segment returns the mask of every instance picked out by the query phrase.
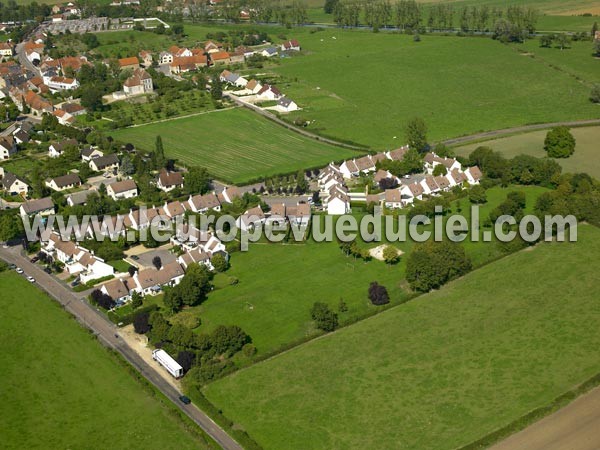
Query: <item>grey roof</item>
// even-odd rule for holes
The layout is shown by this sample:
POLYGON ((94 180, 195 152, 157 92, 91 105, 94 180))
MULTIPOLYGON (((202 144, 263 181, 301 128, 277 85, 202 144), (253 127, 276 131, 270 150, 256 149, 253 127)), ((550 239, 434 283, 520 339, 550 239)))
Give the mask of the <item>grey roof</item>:
POLYGON ((5 173, 2 179, 2 185, 4 189, 8 189, 13 185, 15 181, 19 180, 23 183, 27 184, 24 180, 16 175, 16 174, 8 172, 5 172, 5 173))
POLYGON ((70 194, 67 198, 68 201, 70 199, 72 204, 74 205, 78 205, 85 204, 87 200, 87 197, 94 191, 88 190, 83 190, 85 191, 81 191, 70 194))
POLYGON ((87 146, 82 149, 81 154, 83 156, 87 156, 87 157, 91 156, 94 152, 98 152, 102 154, 104 153, 100 150, 101 149, 90 147, 92 146, 87 146))
POLYGON ((290 98, 286 97, 283 97, 278 100, 278 105, 285 107, 287 107, 293 102, 290 98))
POLYGON ((71 185, 76 185, 81 184, 81 180, 77 174, 73 173, 69 173, 69 174, 54 178, 53 179, 55 183, 58 187, 63 187, 71 185))
POLYGON ((23 130, 20 129, 12 135, 18 139, 22 142, 28 142, 30 138, 29 139, 29 134, 23 130))
POLYGON ((108 155, 103 156, 93 159, 94 163, 98 169, 102 169, 109 166, 120 163, 116 154, 110 154, 108 155))
POLYGON ((22 205, 23 210, 28 214, 33 214, 42 211, 50 209, 54 209, 54 203, 50 197, 40 199, 32 200, 27 202, 22 205))

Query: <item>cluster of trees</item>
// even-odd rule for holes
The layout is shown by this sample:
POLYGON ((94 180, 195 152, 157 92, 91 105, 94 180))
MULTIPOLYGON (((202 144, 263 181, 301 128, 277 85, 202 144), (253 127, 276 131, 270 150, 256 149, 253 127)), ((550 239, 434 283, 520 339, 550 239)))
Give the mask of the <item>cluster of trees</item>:
POLYGON ((185 381, 195 384, 203 384, 210 380, 235 367, 230 358, 252 342, 250 338, 239 326, 217 326, 210 334, 202 333, 196 333, 181 323, 171 324, 160 312, 140 312, 134 319, 134 329, 139 333, 147 335, 151 344, 158 348, 162 348, 174 357, 187 373, 185 381))
POLYGON ((371 282, 368 291, 368 297, 372 304, 377 306, 382 305, 389 303, 389 297, 387 289, 384 286, 380 285, 376 282, 371 282))
POLYGON ((371 261, 371 256, 368 250, 360 248, 355 240, 354 240, 350 242, 342 242, 338 245, 342 251, 347 257, 352 255, 355 259, 358 258, 362 259, 365 261, 371 261))
POLYGON ((483 204, 487 202, 486 189, 480 184, 474 186, 470 188, 468 194, 470 202, 474 204, 483 204))
POLYGON ((0 241, 3 242, 10 241, 24 234, 23 222, 19 214, 18 216, 16 209, 15 211, 4 211, 0 213, 0 241))
POLYGON ((556 158, 566 158, 570 156, 575 152, 576 140, 567 127, 563 126, 552 128, 547 134, 544 143, 544 149, 547 153, 549 157, 556 158))
POLYGON ((547 158, 537 158, 527 155, 520 155, 507 159, 497 152, 486 146, 480 146, 469 155, 469 165, 477 165, 489 180, 487 181, 492 184, 499 182, 504 186, 515 183, 529 185, 533 184, 548 187, 554 187, 557 185, 562 169, 560 165, 554 160, 547 158))
POLYGON ((208 293, 212 288, 211 282, 213 275, 206 266, 194 263, 188 266, 185 275, 177 286, 169 288, 165 288, 164 299, 164 303, 167 308, 172 311, 178 311, 184 306, 193 306, 198 304, 205 300, 208 293))
POLYGON ((108 295, 104 293, 98 289, 95 289, 90 295, 91 302, 96 305, 100 306, 106 310, 110 310, 116 306, 116 302, 108 295))
POLYGON ((491 223, 495 223, 498 218, 505 215, 511 216, 515 218, 518 223, 524 216, 524 209, 526 205, 526 197, 524 193, 519 191, 512 191, 507 194, 506 200, 492 210, 489 215, 489 219, 491 223))
POLYGON ((540 46, 545 48, 549 48, 554 45, 562 50, 570 46, 570 39, 564 32, 559 34, 545 34, 540 37, 540 46))
POLYGON ((265 31, 261 31, 257 29, 246 29, 242 30, 234 29, 226 32, 225 31, 211 32, 207 33, 206 39, 228 44, 228 49, 233 49, 239 45, 250 46, 260 45, 264 42, 271 42, 271 39, 265 31))
POLYGON ((300 195, 306 193, 310 187, 306 176, 310 177, 311 171, 305 172, 301 170, 297 174, 293 174, 288 176, 279 176, 265 179, 264 187, 261 186, 260 191, 261 194, 265 192, 282 195, 287 194, 293 194, 300 195))
POLYGON ((312 307, 310 312, 312 320, 315 322, 315 326, 319 329, 328 332, 334 331, 338 327, 339 323, 338 316, 335 312, 331 310, 327 304, 320 302, 315 302, 312 307))
POLYGON ((41 22, 47 16, 51 14, 51 7, 47 4, 34 2, 25 4, 19 3, 13 0, 9 0, 7 3, 0 2, 0 22, 28 22, 33 20, 37 22, 41 22))
POLYGON ((4 103, 0 102, 0 122, 8 122, 15 121, 18 117, 20 113, 18 109, 14 103, 8 97, 4 103))
POLYGON ((463 275, 472 269, 472 265, 470 259, 466 254, 464 249, 460 244, 447 241, 438 242, 432 241, 416 245, 408 257, 407 262, 406 277, 412 289, 419 292, 427 292, 433 289, 437 289, 449 281, 463 275))
POLYGON ((394 161, 387 159, 377 162, 377 168, 389 171, 389 172, 398 177, 401 177, 408 174, 419 173, 423 171, 423 155, 414 149, 410 149, 404 156, 402 160, 398 161, 394 161))

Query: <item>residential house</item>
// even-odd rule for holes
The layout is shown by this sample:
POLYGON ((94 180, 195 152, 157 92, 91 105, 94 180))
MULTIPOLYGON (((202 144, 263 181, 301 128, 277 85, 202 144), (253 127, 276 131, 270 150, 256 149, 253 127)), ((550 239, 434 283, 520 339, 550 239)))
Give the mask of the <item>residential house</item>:
POLYGON ((229 186, 220 193, 218 197, 219 197, 219 201, 222 203, 226 202, 227 203, 233 203, 234 198, 239 198, 242 196, 241 192, 238 187, 233 186, 229 186))
POLYGON ((34 216, 32 215, 48 216, 54 214, 55 205, 50 197, 46 197, 41 199, 31 200, 24 203, 20 206, 20 212, 21 216, 34 216))
POLYGON ((432 174, 436 166, 441 164, 446 168, 447 172, 451 172, 453 170, 462 170, 462 166, 456 159, 444 157, 444 158, 437 156, 434 152, 430 152, 425 155, 424 159, 425 167, 428 173, 432 174))
POLYGON ((143 67, 148 68, 152 66, 153 60, 152 54, 148 51, 142 50, 139 54, 139 58, 141 59, 143 67))
POLYGON ((406 204, 403 201, 400 187, 395 189, 389 189, 385 190, 384 203, 386 208, 396 209, 401 208, 406 204))
POLYGON ((15 195, 20 195, 24 197, 28 194, 29 186, 21 177, 9 172, 4 172, 2 168, 0 167, 3 173, 2 180, 2 187, 8 194, 15 195))
POLYGON ((159 54, 159 63, 160 65, 169 64, 173 62, 173 56, 171 53, 164 51, 159 54))
POLYGON ((269 47, 264 49, 260 52, 260 56, 261 55, 268 58, 275 56, 278 54, 278 49, 275 47, 269 47))
POLYGON ((77 116, 82 115, 87 113, 87 112, 86 108, 85 108, 79 104, 75 103, 63 103, 60 108, 72 116, 77 116))
POLYGON ((387 158, 393 161, 399 161, 403 160, 405 154, 408 152, 409 148, 408 146, 405 146, 400 148, 386 152, 385 155, 387 158))
POLYGON ((262 89, 262 85, 255 79, 252 79, 247 83, 245 87, 246 91, 248 91, 252 94, 256 94, 262 89))
POLYGON ((222 51, 217 51, 219 52, 209 53, 209 57, 212 64, 215 65, 222 64, 226 64, 224 65, 230 64, 230 56, 228 52, 222 51))
POLYGON ((0 136, 0 159, 4 160, 8 159, 17 152, 17 147, 15 139, 11 136, 0 136))
POLYGON ((140 68, 134 70, 133 75, 126 80, 123 85, 123 89, 126 95, 137 95, 151 93, 153 92, 153 85, 152 78, 146 70, 140 68))
POLYGON ((298 41, 294 39, 286 41, 285 42, 281 44, 281 50, 284 51, 300 51, 301 49, 300 45, 298 41))
POLYGON ((114 200, 132 198, 137 197, 138 193, 138 189, 136 184, 134 180, 123 180, 107 185, 107 194, 114 200))
POLYGON ((80 191, 69 194, 66 198, 66 201, 69 206, 85 205, 87 203, 87 199, 90 194, 94 192, 90 190, 83 190, 85 191, 80 191))
POLYGON ((14 52, 13 46, 12 43, 8 42, 0 42, 0 59, 5 58, 9 58, 13 56, 14 52))
POLYGON ((70 173, 62 176, 50 179, 45 182, 46 186, 55 191, 63 191, 81 186, 81 180, 78 175, 74 173, 70 173))
POLYGON ((187 207, 192 211, 198 213, 204 213, 211 209, 217 211, 221 211, 221 204, 217 196, 213 193, 208 193, 203 195, 190 196, 187 202, 187 207))
POLYGON ((117 154, 109 154, 95 158, 93 158, 88 162, 90 169, 97 172, 103 171, 106 172, 112 172, 119 169, 119 160, 117 154))
POLYGON ((176 286, 184 276, 184 270, 177 260, 161 267, 159 270, 152 268, 144 269, 135 273, 132 279, 132 285, 130 290, 140 293, 142 295, 155 295, 159 293, 163 286, 176 286))
POLYGON ((277 103, 278 109, 286 112, 290 112, 298 110, 298 105, 292 100, 287 97, 280 97, 277 103))
POLYGON ((128 284, 131 283, 131 278, 121 279, 123 278, 116 278, 103 284, 100 289, 102 293, 108 296, 119 305, 124 303, 130 300, 131 296, 129 291, 128 284))
POLYGON ((83 162, 88 162, 95 158, 98 158, 104 156, 104 154, 99 148, 90 146, 86 146, 88 147, 83 148, 81 152, 81 158, 83 162))
POLYGON ((169 192, 174 189, 179 188, 183 188, 183 176, 181 172, 169 172, 165 170, 160 172, 157 183, 157 187, 161 190, 165 192, 169 192))
POLYGON ((349 197, 346 192, 339 188, 339 186, 335 186, 330 192, 328 197, 324 201, 324 205, 329 215, 341 215, 350 213, 351 210, 349 197))
POLYGON ((78 143, 76 139, 69 139, 58 142, 52 143, 49 147, 49 151, 48 156, 52 158, 60 157, 68 147, 77 147, 78 143))
POLYGON ((473 166, 468 168, 464 171, 464 173, 468 182, 472 185, 479 184, 480 181, 483 176, 482 172, 481 171, 478 166, 473 166))
POLYGON ((354 162, 360 173, 366 174, 370 172, 374 172, 376 170, 376 166, 375 163, 370 155, 366 155, 366 156, 354 160, 354 162))
POLYGON ((17 129, 17 130, 13 132, 13 137, 16 143, 19 144, 24 144, 30 141, 30 137, 28 133, 22 129, 17 129))
POLYGON ((164 216, 166 216, 171 219, 175 219, 181 217, 185 214, 185 209, 182 203, 178 201, 173 201, 169 203, 165 203, 163 207, 159 209, 159 213, 164 216))
POLYGON ((64 125, 71 125, 75 120, 75 118, 62 109, 57 109, 52 112, 52 113, 58 120, 59 124, 64 125))
POLYGON ((345 161, 340 165, 339 169, 343 177, 347 179, 350 179, 359 175, 360 171, 354 160, 349 160, 345 161))
POLYGON ((139 68, 139 62, 137 57, 133 56, 133 57, 122 58, 118 60, 118 63, 121 70, 131 69, 134 70, 139 68))
POLYGON ((270 100, 277 100, 282 97, 281 92, 274 86, 266 84, 257 92, 257 99, 269 101, 270 100))
POLYGON ((236 226, 243 231, 248 231, 253 229, 265 223, 266 219, 265 215, 260 205, 250 209, 236 219, 236 226))
POLYGON ((52 92, 67 90, 73 90, 79 88, 79 82, 73 78, 69 78, 61 76, 55 76, 44 80, 46 85, 49 87, 52 92))

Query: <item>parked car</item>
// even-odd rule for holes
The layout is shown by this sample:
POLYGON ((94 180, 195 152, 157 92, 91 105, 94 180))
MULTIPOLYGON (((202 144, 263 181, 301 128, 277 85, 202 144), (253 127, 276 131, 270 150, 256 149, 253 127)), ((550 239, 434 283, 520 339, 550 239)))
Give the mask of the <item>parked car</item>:
POLYGON ((28 276, 27 279, 29 282, 34 283, 36 281, 32 276, 28 276))
POLYGON ((50 274, 52 273, 52 269, 50 267, 46 267, 43 269, 45 273, 50 274))
POLYGON ((78 280, 76 280, 72 282, 71 285, 73 287, 75 287, 79 285, 80 283, 80 281, 78 280))
POLYGON ((17 266, 16 271, 18 274, 22 274, 24 273, 23 269, 22 269, 18 267, 17 266))
POLYGON ((191 403, 191 401, 187 396, 183 395, 181 396, 179 396, 179 400, 183 403, 187 405, 191 403))
POLYGON ((132 255, 131 258, 132 260, 137 261, 139 260, 139 257, 136 255, 132 255))
POLYGON ((16 265, 12 264, 8 264, 10 265, 8 266, 10 270, 12 270, 16 269, 16 265))
POLYGON ((30 262, 33 263, 37 263, 35 262, 39 261, 39 257, 37 256, 36 256, 32 258, 31 258, 30 262))

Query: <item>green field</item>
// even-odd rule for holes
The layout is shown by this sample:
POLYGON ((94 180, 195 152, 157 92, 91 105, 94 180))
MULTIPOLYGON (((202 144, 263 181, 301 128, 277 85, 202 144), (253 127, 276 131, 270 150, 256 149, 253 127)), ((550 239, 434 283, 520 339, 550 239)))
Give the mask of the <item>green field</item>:
MULTIPOLYGON (((203 322, 198 331, 209 331, 219 324, 231 324, 241 326, 252 338, 259 353, 266 353, 315 333, 315 329, 309 314, 310 308, 315 301, 326 302, 336 311, 341 297, 348 304, 348 312, 340 314, 340 321, 353 320, 375 311, 377 307, 371 305, 367 298, 367 290, 370 282, 377 281, 388 288, 393 304, 407 299, 405 276, 406 258, 402 258, 397 265, 389 267, 377 259, 366 263, 346 257, 339 248, 337 243, 317 243, 310 240, 305 244, 284 245, 259 243, 251 246, 248 252, 234 253, 231 258, 231 268, 226 275, 238 278, 239 284, 230 286, 225 283, 209 295, 208 300, 196 308, 203 322)), ((532 210, 535 200, 544 189, 537 187, 513 187, 504 189, 498 187, 487 191, 488 203, 482 206, 479 217, 486 218, 491 210, 505 200, 507 193, 513 190, 520 190, 526 194, 528 211, 532 210)), ((472 242, 464 241, 464 246, 474 265, 478 266, 503 255, 496 243, 472 242)), ((465 198, 461 202, 462 214, 470 221, 469 201, 465 198)), ((407 241, 396 245, 405 255, 409 253, 414 243, 407 241)), ((374 248, 382 243, 360 243, 363 248, 374 248)))
MULTIPOLYGON (((600 131, 600 127, 584 127, 570 129, 576 140, 576 151, 570 158, 556 160, 563 168, 564 172, 576 173, 585 172, 600 179, 600 131)), ((543 148, 547 130, 543 130, 472 144, 455 148, 457 155, 467 156, 475 149, 480 146, 488 146, 509 158, 521 154, 527 154, 538 157, 545 157, 546 153, 543 148)))
POLYGON ((162 135, 166 155, 175 158, 180 162, 192 166, 197 165, 207 168, 215 177, 232 182, 243 182, 257 177, 296 171, 303 168, 323 166, 334 160, 341 160, 355 156, 356 152, 318 142, 287 130, 245 109, 229 110, 115 131, 112 135, 116 138, 126 142, 131 142, 138 147, 147 150, 154 150, 156 135, 162 135))
MULTIPOLYGON (((273 71, 283 76, 279 87, 304 109, 291 114, 290 118, 298 116, 317 121, 309 126, 309 130, 379 148, 398 146, 404 139, 403 129, 408 120, 416 116, 424 118, 428 125, 430 139, 435 140, 525 124, 600 117, 600 110, 588 100, 590 87, 579 82, 568 73, 554 69, 539 61, 521 54, 514 47, 503 45, 488 38, 467 38, 426 35, 416 44, 410 36, 387 33, 374 33, 329 29, 312 34, 294 31, 288 35, 298 38, 306 51, 305 55, 285 59, 273 71)), ((599 62, 591 57, 589 41, 566 56, 561 62, 567 66, 584 65, 588 82, 600 82, 600 71, 590 69, 599 62), (571 55, 576 53, 582 58, 574 60, 571 55)))
POLYGON ((46 296, 20 276, 13 273, 0 273, 0 304, 2 311, 0 318, 0 347, 3 357, 0 373, 0 426, 2 433, 2 448, 74 448, 84 449, 129 448, 164 449, 172 448, 173 442, 177 442, 177 448, 194 449, 208 448, 198 437, 185 429, 181 420, 175 416, 167 400, 158 400, 145 389, 91 336, 46 296))
POLYGON ((396 449, 407 448, 448 449, 467 444, 531 411, 600 371, 600 360, 597 349, 600 344, 600 307, 596 268, 588 262, 600 252, 600 230, 582 224, 579 229, 579 242, 575 244, 557 243, 540 245, 533 250, 520 252, 476 271, 436 292, 424 296, 370 319, 309 343, 208 385, 204 393, 223 413, 245 429, 266 449, 337 449, 360 448, 396 449))

